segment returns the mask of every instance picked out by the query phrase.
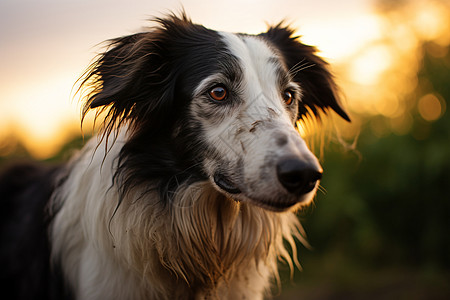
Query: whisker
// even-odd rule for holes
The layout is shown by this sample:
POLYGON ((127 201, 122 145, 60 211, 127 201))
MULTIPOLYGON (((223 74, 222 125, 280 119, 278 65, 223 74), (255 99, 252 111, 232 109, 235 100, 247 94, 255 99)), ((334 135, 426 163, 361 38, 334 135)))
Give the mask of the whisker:
POLYGON ((288 72, 292 77, 295 77, 299 72, 312 67, 316 66, 316 64, 307 62, 303 62, 306 60, 304 59, 302 60, 291 68, 288 72))
POLYGON ((318 190, 319 191, 325 195, 327 194, 327 190, 321 185, 319 183, 318 190))

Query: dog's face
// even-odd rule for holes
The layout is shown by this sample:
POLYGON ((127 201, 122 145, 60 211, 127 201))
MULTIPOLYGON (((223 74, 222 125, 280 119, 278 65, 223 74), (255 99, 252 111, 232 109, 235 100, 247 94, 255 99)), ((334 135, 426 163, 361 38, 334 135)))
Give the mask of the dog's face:
POLYGON ((154 165, 160 163, 160 169, 167 168, 158 178, 173 178, 188 173, 197 173, 195 177, 210 181, 216 189, 237 201, 245 201, 270 210, 283 211, 300 203, 305 205, 313 198, 322 174, 322 169, 317 159, 309 150, 296 129, 296 122, 309 111, 313 115, 331 108, 348 121, 348 117, 339 105, 331 76, 326 69, 326 63, 314 54, 315 49, 300 43, 293 35, 290 29, 277 26, 258 36, 217 32, 193 24, 185 18, 172 17, 160 21, 161 26, 147 33, 142 33, 114 41, 112 49, 106 52, 93 67, 87 79, 95 78, 94 91, 88 101, 86 108, 109 105, 110 123, 105 127, 110 130, 123 122, 129 122, 133 133, 122 153, 120 170, 126 170, 128 182, 134 176, 140 176, 144 182, 156 169, 154 165), (154 154, 156 149, 167 152, 158 162, 147 157, 154 154), (150 170, 143 170, 146 164, 150 170))
POLYGON ((298 108, 302 100, 302 87, 294 79, 280 52, 264 38, 260 36, 249 36, 221 33, 221 41, 226 45, 228 65, 225 70, 217 69, 215 73, 202 80, 194 92, 191 104, 191 110, 194 118, 199 122, 207 144, 211 150, 205 158, 204 167, 209 178, 215 186, 235 199, 252 203, 272 210, 282 210, 301 202, 308 202, 314 193, 322 174, 322 170, 316 158, 308 149, 295 127, 298 115, 298 108))

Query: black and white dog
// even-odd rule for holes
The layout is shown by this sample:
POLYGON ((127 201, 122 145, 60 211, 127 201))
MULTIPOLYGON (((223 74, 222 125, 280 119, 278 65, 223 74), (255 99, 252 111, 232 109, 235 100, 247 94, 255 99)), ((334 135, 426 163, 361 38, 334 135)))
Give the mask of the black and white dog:
POLYGON ((339 103, 334 82, 325 62, 315 54, 315 48, 301 43, 293 34, 293 30, 280 24, 259 35, 236 34, 214 31, 193 23, 183 14, 180 18, 174 15, 156 20, 156 25, 148 31, 110 41, 109 47, 87 71, 82 81, 83 90, 87 91, 84 113, 96 107, 102 114, 102 130, 66 166, 48 167, 22 164, 9 169, 0 177, 1 215, 1 274, 2 294, 11 295, 9 299, 262 299, 273 278, 277 278, 277 260, 282 257, 290 266, 297 261, 294 238, 303 239, 300 225, 293 211, 309 203, 315 194, 323 171, 318 160, 309 150, 298 132, 298 120, 308 115, 317 117, 331 109, 345 119, 350 120, 339 103), (284 242, 290 243, 294 254, 291 259, 284 242))

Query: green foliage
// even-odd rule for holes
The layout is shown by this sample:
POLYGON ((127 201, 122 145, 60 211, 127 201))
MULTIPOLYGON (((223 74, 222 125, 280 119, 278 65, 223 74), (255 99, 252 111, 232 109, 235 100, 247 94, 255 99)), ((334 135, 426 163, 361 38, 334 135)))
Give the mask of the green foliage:
MULTIPOLYGON (((374 135, 368 125, 362 128, 358 146, 359 156, 352 152, 344 153, 331 149, 325 153, 325 175, 321 185, 327 189, 327 195, 319 195, 313 211, 308 213, 303 220, 311 242, 316 251, 310 256, 323 257, 334 255, 337 251, 345 262, 352 262, 370 268, 384 268, 394 266, 405 266, 418 269, 431 267, 443 271, 450 271, 450 120, 448 111, 435 122, 430 123, 422 119, 417 111, 413 109, 414 123, 410 134, 399 136, 392 134, 379 138, 374 135)), ((419 86, 410 99, 415 102, 423 95, 429 93, 439 93, 446 102, 446 108, 450 107, 450 85, 448 81, 450 77, 450 54, 443 58, 435 58, 426 52, 419 76, 419 86)))
POLYGON ((68 161, 73 155, 75 152, 82 148, 89 139, 92 136, 88 135, 90 136, 79 136, 75 137, 63 146, 57 154, 50 158, 45 161, 50 162, 56 162, 54 163, 64 162, 68 161))

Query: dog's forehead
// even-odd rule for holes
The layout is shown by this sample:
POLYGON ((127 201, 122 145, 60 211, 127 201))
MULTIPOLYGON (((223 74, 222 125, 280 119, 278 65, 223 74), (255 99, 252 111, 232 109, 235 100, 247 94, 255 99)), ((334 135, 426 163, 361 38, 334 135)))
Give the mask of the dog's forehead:
POLYGON ((220 34, 224 43, 232 55, 238 59, 243 66, 244 70, 249 71, 253 71, 257 73, 256 75, 263 75, 268 73, 272 73, 272 75, 276 76, 278 72, 284 69, 284 66, 281 58, 272 46, 271 46, 262 38, 258 36, 238 34, 224 32, 220 32, 220 34))
POLYGON ((241 34, 237 34, 225 32, 218 33, 222 36, 223 41, 233 55, 244 61, 260 62, 275 59, 279 59, 273 48, 271 48, 267 42, 263 39, 257 36, 241 34))
POLYGON ((251 102, 252 104, 258 104, 266 106, 277 107, 276 110, 281 109, 280 92, 280 83, 283 78, 288 78, 288 72, 284 64, 282 57, 277 53, 276 49, 272 46, 264 39, 259 36, 221 32, 222 40, 225 45, 232 56, 236 58, 240 66, 243 81, 241 84, 243 88, 244 96, 244 100, 251 102))

